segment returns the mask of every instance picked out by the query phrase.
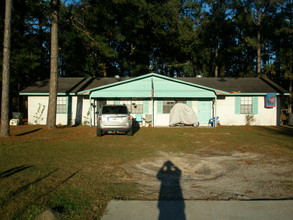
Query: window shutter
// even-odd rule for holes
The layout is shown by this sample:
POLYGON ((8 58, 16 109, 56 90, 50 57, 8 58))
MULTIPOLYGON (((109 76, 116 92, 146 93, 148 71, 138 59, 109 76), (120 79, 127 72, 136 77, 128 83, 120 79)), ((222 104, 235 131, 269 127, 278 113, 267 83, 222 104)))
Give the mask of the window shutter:
POLYGON ((72 102, 72 97, 71 96, 67 96, 66 105, 67 105, 66 110, 66 114, 71 114, 72 102))
POLYGON ((258 97, 257 96, 253 96, 252 99, 252 114, 258 114, 258 97))
POLYGON ((163 110, 162 112, 163 105, 162 107, 163 103, 162 101, 157 101, 157 112, 158 114, 162 114, 163 110))
POLYGON ((149 101, 143 101, 143 114, 148 114, 149 112, 149 101))
POLYGON ((240 96, 236 96, 235 99, 235 114, 240 114, 240 109, 241 97, 240 96))
POLYGON ((187 100, 187 105, 192 108, 192 100, 187 100))

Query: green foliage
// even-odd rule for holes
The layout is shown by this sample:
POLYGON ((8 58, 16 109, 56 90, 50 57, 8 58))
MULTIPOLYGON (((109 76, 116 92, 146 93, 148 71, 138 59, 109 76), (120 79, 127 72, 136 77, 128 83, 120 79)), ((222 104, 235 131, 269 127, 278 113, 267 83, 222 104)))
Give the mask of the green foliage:
POLYGON ((36 111, 34 116, 33 116, 35 124, 41 124, 41 123, 44 119, 45 116, 44 113, 46 106, 41 104, 42 103, 38 103, 38 107, 37 111, 36 111))
MULTIPOLYGON (((262 73, 284 86, 291 76, 292 68, 292 3, 283 0, 269 1, 257 1, 245 0, 241 1, 191 0, 111 0, 107 1, 93 0, 81 0, 71 2, 61 3, 59 27, 59 68, 60 76, 94 76, 98 77, 119 75, 124 76, 138 76, 152 71, 171 76, 193 76, 200 74, 207 76, 214 76, 217 68, 220 76, 228 76, 239 77, 256 76, 256 47, 261 45, 262 73), (256 34, 259 30, 261 37, 259 43, 256 34)), ((50 2, 45 0, 38 1, 30 0, 15 0, 13 8, 11 45, 11 80, 12 96, 16 97, 19 91, 35 81, 49 78, 50 24, 50 2)), ((4 0, 0 5, 0 18, 4 21, 4 0)), ((3 23, 0 23, 0 39, 3 43, 3 23)), ((2 59, 2 47, 0 53, 2 59)))
POLYGON ((245 118, 246 122, 246 126, 248 126, 252 125, 253 122, 255 122, 255 119, 253 115, 246 115, 245 118))

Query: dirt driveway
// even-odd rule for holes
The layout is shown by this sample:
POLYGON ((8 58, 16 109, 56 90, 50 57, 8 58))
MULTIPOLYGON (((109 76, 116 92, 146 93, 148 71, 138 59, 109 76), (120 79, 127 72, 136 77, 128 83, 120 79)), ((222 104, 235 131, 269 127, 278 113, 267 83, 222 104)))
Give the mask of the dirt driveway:
POLYGON ((293 166, 292 162, 279 159, 266 158, 263 154, 236 152, 230 153, 201 149, 195 154, 178 154, 163 152, 158 152, 158 156, 155 159, 142 161, 125 165, 124 168, 128 174, 127 181, 138 183, 140 191, 140 194, 143 199, 174 199, 200 199, 223 200, 235 199, 238 200, 261 199, 284 199, 293 198, 293 191, 292 187, 293 179, 293 166))

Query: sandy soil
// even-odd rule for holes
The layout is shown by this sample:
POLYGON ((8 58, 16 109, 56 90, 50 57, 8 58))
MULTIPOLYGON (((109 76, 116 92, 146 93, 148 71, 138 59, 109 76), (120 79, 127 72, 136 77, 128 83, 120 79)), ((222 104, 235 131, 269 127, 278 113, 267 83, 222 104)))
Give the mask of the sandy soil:
POLYGON ((177 199, 203 199, 224 200, 235 199, 239 200, 260 199, 282 199, 293 198, 293 164, 288 161, 277 159, 267 158, 261 154, 250 153, 234 152, 230 154, 219 152, 205 150, 201 150, 195 154, 174 154, 163 152, 158 152, 158 157, 149 161, 142 161, 125 165, 124 168, 127 173, 127 181, 135 182, 139 184, 140 192, 138 196, 144 199, 177 199))

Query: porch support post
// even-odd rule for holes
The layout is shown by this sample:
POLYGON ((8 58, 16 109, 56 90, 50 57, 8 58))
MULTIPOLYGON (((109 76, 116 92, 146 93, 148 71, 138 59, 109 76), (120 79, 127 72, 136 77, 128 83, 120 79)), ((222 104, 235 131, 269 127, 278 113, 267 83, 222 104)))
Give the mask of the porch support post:
POLYGON ((215 96, 214 103, 214 115, 215 121, 214 126, 217 127, 217 96, 215 96))
POLYGON ((89 114, 90 112, 89 118, 90 116, 90 127, 92 127, 92 108, 91 95, 89 101, 89 107, 90 111, 89 114))
POLYGON ((154 112, 155 114, 154 107, 154 103, 155 93, 154 86, 153 77, 151 77, 151 93, 152 107, 152 127, 156 127, 154 125, 154 120, 155 122, 154 118, 155 116, 154 112))
POLYGON ((155 112, 154 109, 154 97, 152 100, 152 127, 154 127, 154 120, 155 122, 154 117, 155 117, 154 112, 155 112))

